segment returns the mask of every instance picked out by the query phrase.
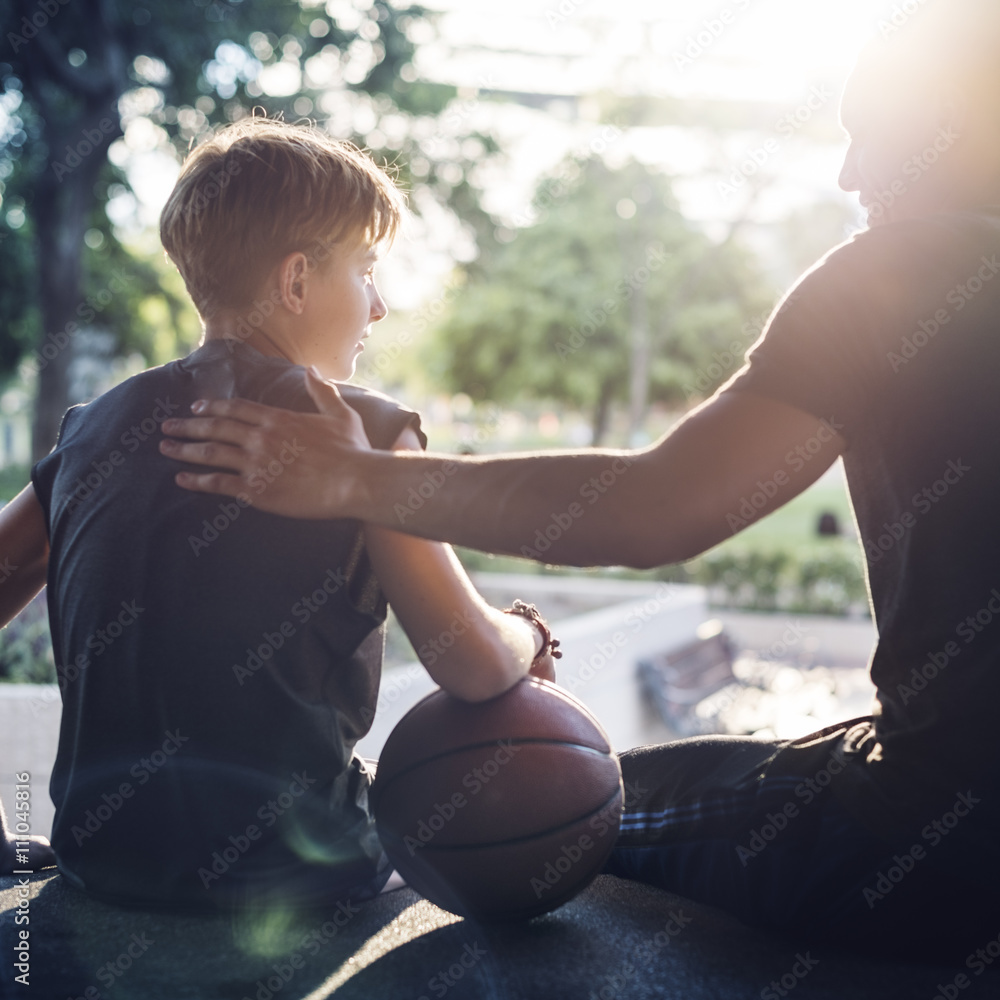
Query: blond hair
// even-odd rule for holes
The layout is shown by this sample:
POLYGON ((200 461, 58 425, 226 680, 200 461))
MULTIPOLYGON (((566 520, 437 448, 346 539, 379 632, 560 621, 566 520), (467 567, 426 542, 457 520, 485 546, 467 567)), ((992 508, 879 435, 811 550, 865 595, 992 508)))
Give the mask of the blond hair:
POLYGON ((254 117, 223 128, 189 154, 159 220, 162 245, 176 265, 201 316, 206 319, 222 308, 243 308, 251 302, 270 270, 289 253, 302 250, 314 262, 328 259, 330 245, 361 237, 371 245, 392 241, 404 212, 404 199, 389 177, 369 156, 350 143, 338 141, 316 127, 254 117))

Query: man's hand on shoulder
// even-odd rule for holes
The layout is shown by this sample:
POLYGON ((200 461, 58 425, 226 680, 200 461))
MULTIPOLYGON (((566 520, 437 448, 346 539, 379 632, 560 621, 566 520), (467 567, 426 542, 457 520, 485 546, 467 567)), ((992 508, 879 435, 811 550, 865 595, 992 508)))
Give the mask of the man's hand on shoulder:
POLYGON ((356 469, 372 451, 359 414, 343 400, 336 386, 310 371, 306 376, 306 388, 320 412, 316 414, 279 409, 237 398, 194 403, 195 418, 166 420, 161 426, 165 436, 159 445, 162 453, 172 458, 222 471, 178 472, 175 482, 189 490, 230 495, 262 510, 302 518, 355 517, 362 502, 363 485, 356 469), (294 465, 295 476, 283 475, 294 465))
POLYGON ((208 404, 196 420, 167 420, 163 431, 189 440, 161 445, 168 456, 229 471, 181 474, 176 481, 189 489, 230 494, 264 510, 300 518, 350 517, 394 530, 477 549, 581 566, 614 565, 647 568, 691 559, 782 506, 815 481, 848 446, 836 419, 825 419, 778 400, 733 388, 722 391, 683 418, 657 444, 635 451, 586 450, 482 457, 400 454, 369 449, 359 417, 340 398, 334 387, 310 378, 309 390, 322 413, 292 413, 234 399, 208 404), (572 530, 584 518, 585 529, 572 530))

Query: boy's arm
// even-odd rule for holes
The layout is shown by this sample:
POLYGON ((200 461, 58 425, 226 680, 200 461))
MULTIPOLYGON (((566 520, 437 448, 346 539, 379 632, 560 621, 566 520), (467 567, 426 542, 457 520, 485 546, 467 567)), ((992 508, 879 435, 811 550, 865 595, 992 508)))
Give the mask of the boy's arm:
POLYGON ((1 801, 0 804, 0 875, 9 875, 16 871, 28 870, 33 872, 45 868, 53 866, 57 863, 55 855, 48 838, 38 835, 32 835, 26 838, 17 836, 9 824, 1 801))
POLYGON ((0 510, 0 602, 0 626, 5 625, 21 611, 45 584, 49 553, 49 542, 43 510, 37 499, 33 486, 29 485, 0 510))
MULTIPOLYGON (((33 486, 29 485, 0 510, 0 623, 4 626, 23 609, 45 584, 49 551, 48 535, 43 512, 35 494, 33 486)), ((37 835, 28 838, 28 855, 23 861, 18 855, 17 847, 18 839, 8 825, 2 802, 0 802, 0 875, 23 869, 36 870, 56 864, 48 839, 37 835)))
MULTIPOLYGON (((405 535, 388 529, 365 525, 367 545, 375 572, 394 612, 422 662, 435 682, 454 695, 468 701, 484 700, 502 693, 528 673, 542 642, 537 629, 523 617, 505 614, 489 606, 478 594, 449 546, 405 535)), ((421 450, 414 429, 406 428, 394 446, 394 450, 421 450)), ((544 666, 545 659, 536 664, 534 673, 544 666)))

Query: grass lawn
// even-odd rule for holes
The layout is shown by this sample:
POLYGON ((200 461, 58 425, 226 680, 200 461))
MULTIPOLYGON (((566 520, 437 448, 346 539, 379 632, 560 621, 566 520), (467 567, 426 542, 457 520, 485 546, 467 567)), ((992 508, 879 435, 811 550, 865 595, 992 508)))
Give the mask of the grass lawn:
POLYGON ((0 503, 6 503, 19 493, 30 481, 30 467, 26 465, 10 465, 0 469, 0 503))
POLYGON ((857 551, 860 559, 860 549, 856 539, 854 523, 845 481, 831 472, 786 505, 713 549, 713 554, 729 548, 764 551, 793 548, 802 556, 811 556, 839 546, 846 551, 857 551), (818 536, 817 526, 821 515, 826 512, 833 513, 838 520, 842 534, 839 539, 818 536))

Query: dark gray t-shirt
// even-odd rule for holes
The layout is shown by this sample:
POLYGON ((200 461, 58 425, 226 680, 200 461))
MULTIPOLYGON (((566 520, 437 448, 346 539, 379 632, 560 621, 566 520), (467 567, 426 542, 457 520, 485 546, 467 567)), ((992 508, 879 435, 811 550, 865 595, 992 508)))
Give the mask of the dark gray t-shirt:
MULTIPOLYGON (((796 407, 835 427, 849 444, 843 458, 859 534, 865 551, 871 600, 879 636, 870 667, 878 692, 872 738, 840 783, 840 794, 876 827, 891 829, 923 806, 969 788, 1000 790, 1000 581, 1000 452, 1000 209, 899 222, 864 232, 830 253, 806 275, 777 310, 768 327, 726 389, 771 397, 796 407)), ((788 456, 789 464, 809 459, 808 442, 788 456)))
MULTIPOLYGON (((840 793, 876 824, 889 827, 905 813, 919 813, 922 804, 974 788, 1000 790, 1000 562, 1000 387, 1000 209, 903 221, 861 233, 831 253, 804 277, 778 310, 748 358, 748 364, 725 388, 774 398, 812 414, 836 428, 849 444, 844 460, 858 531, 865 551, 871 599, 879 637, 870 668, 878 691, 873 737, 859 767, 849 768, 840 793)), ((809 459, 808 447, 787 456, 790 464, 809 459)))
MULTIPOLYGON (((52 840, 63 872, 80 887, 105 897, 201 905, 282 893, 299 896, 363 893, 377 883, 385 864, 367 808, 368 774, 351 752, 373 717, 380 675, 386 602, 367 558, 361 526, 354 521, 297 521, 259 512, 240 500, 186 492, 172 482, 179 465, 158 453, 161 419, 187 414, 194 399, 238 396, 313 413, 300 368, 236 342, 211 342, 184 359, 141 373, 85 406, 68 410, 54 451, 34 467, 32 479, 46 518, 51 546, 48 576, 50 622, 63 702, 59 750, 50 786, 56 811, 52 840)), ((373 446, 388 448, 407 425, 419 430, 419 416, 380 394, 342 385, 343 396, 361 415, 373 446)), ((294 438, 251 482, 250 497, 262 492, 301 452, 294 438)))

